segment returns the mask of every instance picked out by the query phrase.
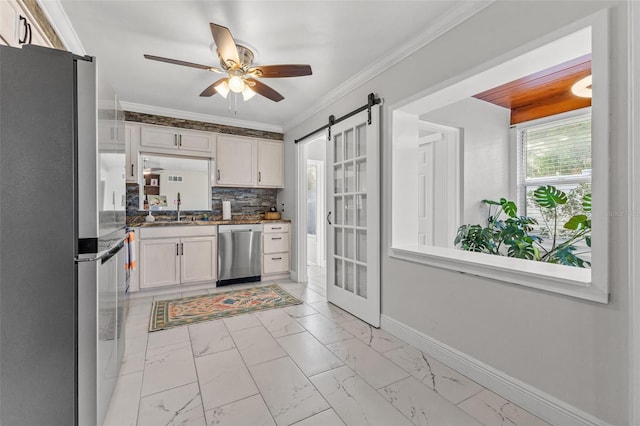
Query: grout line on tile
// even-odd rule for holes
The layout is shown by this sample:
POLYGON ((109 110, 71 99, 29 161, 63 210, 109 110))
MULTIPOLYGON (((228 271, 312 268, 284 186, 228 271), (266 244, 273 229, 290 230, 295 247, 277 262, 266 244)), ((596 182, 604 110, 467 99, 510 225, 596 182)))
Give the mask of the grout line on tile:
POLYGON ((267 404, 265 399, 252 374, 237 345, 234 338, 230 331, 227 327, 223 321, 223 324, 227 330, 228 333, 244 365, 255 387, 258 391, 257 395, 259 395, 263 402, 268 412, 272 419, 274 424, 277 424, 273 415, 267 404))
POLYGON ((200 398, 203 417, 205 424, 208 423, 206 415, 206 411, 204 405, 204 401, 202 391, 200 386, 200 382, 196 362, 195 355, 193 349, 193 344, 191 334, 191 330, 187 325, 187 333, 189 337, 189 342, 192 355, 192 359, 196 378, 196 382, 198 387, 198 393, 200 398))

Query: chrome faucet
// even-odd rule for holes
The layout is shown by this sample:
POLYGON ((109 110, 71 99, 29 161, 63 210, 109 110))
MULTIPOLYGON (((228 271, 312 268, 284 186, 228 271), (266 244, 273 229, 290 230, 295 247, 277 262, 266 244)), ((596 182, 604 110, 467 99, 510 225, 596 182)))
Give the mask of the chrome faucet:
POLYGON ((181 218, 180 217, 180 213, 181 201, 180 194, 178 191, 177 196, 177 219, 175 219, 179 222, 181 218))

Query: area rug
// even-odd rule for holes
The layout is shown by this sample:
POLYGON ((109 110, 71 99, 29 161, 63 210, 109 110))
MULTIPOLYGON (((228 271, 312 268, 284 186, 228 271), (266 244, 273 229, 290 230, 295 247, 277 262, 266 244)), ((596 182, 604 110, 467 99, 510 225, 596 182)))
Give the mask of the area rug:
POLYGON ((216 319, 303 303, 276 285, 271 285, 245 289, 166 300, 157 301, 153 303, 149 328, 150 332, 172 328, 178 326, 193 324, 216 319))

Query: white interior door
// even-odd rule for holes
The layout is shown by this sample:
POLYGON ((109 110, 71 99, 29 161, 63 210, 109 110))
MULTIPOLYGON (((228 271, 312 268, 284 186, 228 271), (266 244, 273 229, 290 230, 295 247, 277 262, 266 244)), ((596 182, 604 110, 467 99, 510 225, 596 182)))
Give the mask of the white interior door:
POLYGON ((327 144, 327 200, 328 212, 327 221, 328 227, 327 250, 327 297, 329 301, 374 326, 380 327, 380 231, 379 118, 379 106, 374 106, 371 111, 372 123, 368 125, 368 114, 366 110, 331 127, 331 139, 327 144))

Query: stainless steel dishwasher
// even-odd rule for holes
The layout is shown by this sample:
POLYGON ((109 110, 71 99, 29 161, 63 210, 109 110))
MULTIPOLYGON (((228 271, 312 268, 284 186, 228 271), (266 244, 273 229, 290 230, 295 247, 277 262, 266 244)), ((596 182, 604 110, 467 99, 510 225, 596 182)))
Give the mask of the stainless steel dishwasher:
POLYGON ((219 286, 242 282, 261 281, 262 257, 262 241, 261 237, 262 225, 218 225, 218 280, 217 282, 219 286))

